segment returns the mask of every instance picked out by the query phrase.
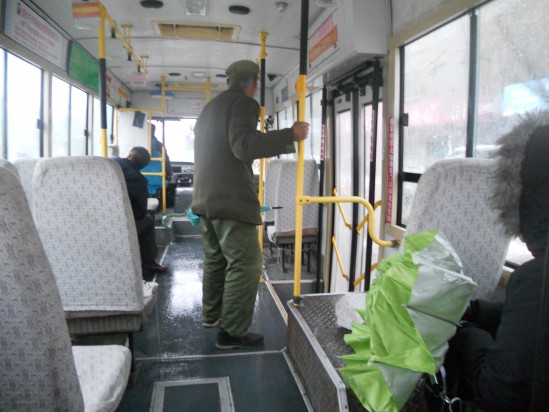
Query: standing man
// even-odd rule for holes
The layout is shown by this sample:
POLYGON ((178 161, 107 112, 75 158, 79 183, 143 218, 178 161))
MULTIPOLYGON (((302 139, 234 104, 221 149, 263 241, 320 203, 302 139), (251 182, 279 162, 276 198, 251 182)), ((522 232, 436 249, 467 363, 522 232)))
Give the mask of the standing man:
POLYGON ((149 164, 150 160, 150 154, 147 149, 137 146, 132 149, 126 158, 113 158, 120 166, 124 175, 136 225, 143 269, 154 272, 165 272, 167 268, 158 264, 156 261, 157 249, 155 235, 155 227, 153 219, 148 215, 147 206, 148 197, 147 180, 140 170, 149 164))
POLYGON ((258 65, 249 60, 240 60, 230 65, 226 71, 229 89, 221 93, 204 107, 195 125, 195 167, 192 212, 200 216, 204 254, 203 293, 203 326, 208 327, 222 326, 217 336, 216 346, 221 349, 229 349, 263 345, 263 336, 249 331, 262 267, 262 258, 257 233, 257 225, 261 225, 260 206, 253 179, 252 162, 257 159, 295 152, 294 142, 302 141, 307 137, 309 126, 306 122, 296 122, 291 128, 265 133, 258 132, 259 105, 253 97, 257 89, 260 69, 258 65))

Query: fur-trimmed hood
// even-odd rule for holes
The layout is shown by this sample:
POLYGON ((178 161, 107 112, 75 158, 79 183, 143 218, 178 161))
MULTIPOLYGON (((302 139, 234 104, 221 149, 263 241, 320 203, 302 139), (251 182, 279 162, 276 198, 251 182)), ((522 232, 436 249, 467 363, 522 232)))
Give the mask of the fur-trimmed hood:
POLYGON ((498 140, 499 148, 496 155, 497 165, 495 176, 495 190, 492 197, 492 206, 500 211, 500 219, 508 234, 522 236, 527 244, 531 241, 538 241, 537 237, 545 235, 542 244, 546 242, 549 207, 547 203, 549 196, 549 158, 547 154, 549 150, 549 110, 526 114, 512 130, 498 140), (531 226, 542 224, 540 229, 531 226), (536 239, 532 239, 532 229, 536 239))

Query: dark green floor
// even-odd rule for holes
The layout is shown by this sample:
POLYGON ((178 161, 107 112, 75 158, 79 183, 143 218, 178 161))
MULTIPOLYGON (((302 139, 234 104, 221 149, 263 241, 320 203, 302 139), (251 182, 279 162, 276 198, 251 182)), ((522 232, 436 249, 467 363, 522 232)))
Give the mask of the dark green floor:
MULTIPOLYGON (((258 349, 225 351, 215 348, 216 329, 203 328, 201 322, 201 292, 202 263, 201 240, 197 237, 180 237, 170 244, 163 263, 170 268, 169 272, 155 278, 160 287, 157 304, 144 330, 135 335, 135 352, 139 372, 135 386, 127 390, 117 411, 199 411, 203 412, 220 411, 219 387, 215 380, 227 382, 230 389, 230 405, 238 412, 255 411, 308 411, 285 355, 286 339, 286 326, 284 318, 266 283, 260 284, 251 330, 265 335, 265 345, 258 349), (163 409, 152 408, 160 398, 163 409)), ((270 271, 277 271, 277 267, 271 267, 270 271)))

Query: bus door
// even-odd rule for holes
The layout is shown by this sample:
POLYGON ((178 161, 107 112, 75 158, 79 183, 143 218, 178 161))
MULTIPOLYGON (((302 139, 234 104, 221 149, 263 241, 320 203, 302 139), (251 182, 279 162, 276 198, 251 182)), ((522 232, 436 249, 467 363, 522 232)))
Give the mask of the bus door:
MULTIPOLYGON (((334 188, 339 197, 358 196, 369 201, 372 205, 381 198, 381 178, 382 106, 379 101, 377 105, 373 102, 382 94, 379 87, 376 94, 370 85, 358 85, 336 94, 333 99, 334 109, 334 188), (376 125, 372 122, 376 108, 378 121, 376 125), (371 139, 374 132, 377 136, 376 140, 371 139)), ((365 223, 361 229, 356 230, 368 213, 361 204, 341 203, 334 207, 330 292, 341 293, 357 290, 367 290, 366 282, 370 279, 369 275, 372 265, 376 263, 379 250, 378 245, 372 243, 367 234, 368 227, 365 223)), ((376 233, 379 233, 379 215, 381 207, 375 211, 376 233)))

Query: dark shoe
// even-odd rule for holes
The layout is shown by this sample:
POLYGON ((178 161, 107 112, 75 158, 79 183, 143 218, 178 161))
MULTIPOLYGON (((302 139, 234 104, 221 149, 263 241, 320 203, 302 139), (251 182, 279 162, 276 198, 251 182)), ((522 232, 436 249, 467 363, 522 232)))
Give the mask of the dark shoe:
POLYGON ((153 260, 147 260, 142 262, 142 268, 148 270, 159 273, 162 273, 168 270, 168 268, 159 264, 153 260))
POLYGON ((216 347, 220 349, 234 349, 250 347, 256 346, 260 346, 264 344, 264 339, 263 335, 251 332, 244 336, 240 337, 234 337, 228 334, 225 330, 221 329, 218 333, 216 343, 216 347))
POLYGON ((211 320, 204 320, 202 323, 203 327, 210 328, 214 328, 220 325, 221 319, 216 319, 218 320, 209 321, 211 320))

